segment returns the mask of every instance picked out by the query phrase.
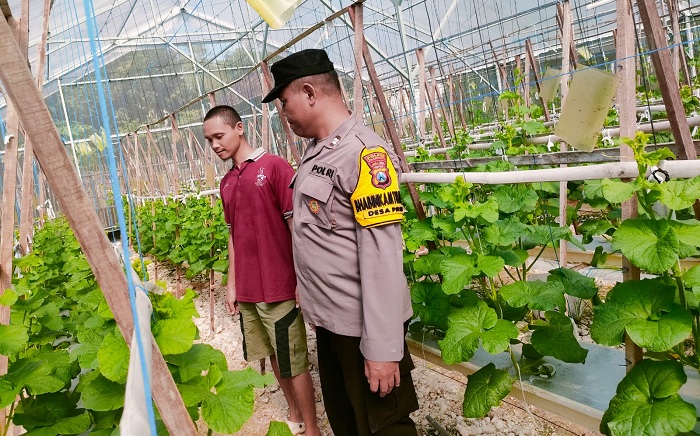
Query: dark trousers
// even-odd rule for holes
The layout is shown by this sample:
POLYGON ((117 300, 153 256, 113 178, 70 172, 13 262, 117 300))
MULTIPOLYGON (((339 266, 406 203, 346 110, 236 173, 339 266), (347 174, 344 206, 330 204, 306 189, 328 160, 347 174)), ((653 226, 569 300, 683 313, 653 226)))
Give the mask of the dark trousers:
POLYGON ((399 365, 401 373, 401 384, 384 397, 371 391, 364 373, 364 358, 359 349, 360 338, 339 335, 317 326, 316 333, 320 380, 325 408, 330 423, 335 436, 417 436, 415 425, 409 414, 418 409, 418 403, 410 371, 414 368, 407 346, 404 346, 404 356, 399 365))

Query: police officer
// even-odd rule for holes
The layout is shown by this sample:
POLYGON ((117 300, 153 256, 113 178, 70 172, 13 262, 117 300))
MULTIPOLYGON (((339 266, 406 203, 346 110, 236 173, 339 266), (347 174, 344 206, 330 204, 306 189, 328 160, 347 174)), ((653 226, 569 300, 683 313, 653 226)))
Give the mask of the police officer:
POLYGON ((276 85, 262 101, 269 102, 278 97, 292 130, 299 136, 310 139, 293 183, 294 197, 293 249, 300 301, 306 320, 316 327, 320 379, 326 412, 335 435, 417 435, 415 426, 408 414, 419 408, 410 372, 414 367, 405 342, 406 325, 412 314, 410 296, 402 267, 402 241, 400 223, 403 213, 399 192, 399 165, 395 154, 378 135, 360 123, 347 109, 342 98, 338 75, 324 50, 311 49, 297 52, 271 66, 276 85))

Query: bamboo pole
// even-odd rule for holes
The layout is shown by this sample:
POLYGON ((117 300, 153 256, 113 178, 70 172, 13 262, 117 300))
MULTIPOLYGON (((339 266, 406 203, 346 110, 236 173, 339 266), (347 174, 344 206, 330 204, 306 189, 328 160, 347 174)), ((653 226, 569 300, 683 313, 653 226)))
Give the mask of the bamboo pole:
MULTIPOLYGON (((30 140, 43 146, 35 148, 36 155, 83 250, 123 336, 131 339, 133 326, 125 275, 88 196, 71 164, 55 125, 26 65, 6 21, 0 18, 0 77, 9 100, 13 102, 30 140)), ((181 397, 157 345, 152 340, 153 354, 153 392, 155 401, 167 428, 173 433, 196 436, 197 431, 184 405, 181 397)))
POLYGON ((427 96, 426 95, 427 88, 425 70, 425 56, 423 48, 416 49, 419 73, 419 102, 418 125, 417 127, 419 140, 424 141, 426 138, 426 125, 425 121, 426 101, 427 96))

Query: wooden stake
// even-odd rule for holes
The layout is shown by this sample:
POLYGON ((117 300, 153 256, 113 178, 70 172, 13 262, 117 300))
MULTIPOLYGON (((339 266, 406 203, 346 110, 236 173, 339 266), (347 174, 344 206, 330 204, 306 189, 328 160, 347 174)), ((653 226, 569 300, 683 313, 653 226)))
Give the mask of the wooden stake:
POLYGON ((178 163, 177 142, 179 134, 174 114, 170 114, 171 126, 171 146, 173 166, 173 175, 172 179, 173 187, 173 195, 178 195, 180 186, 179 167, 178 163))
POLYGON ((449 133, 453 138, 455 135, 454 127, 451 117, 446 109, 446 104, 443 104, 439 91, 437 81, 435 75, 435 68, 431 66, 428 70, 431 78, 432 86, 432 92, 434 104, 439 106, 444 119, 447 124, 449 133))
MULTIPOLYGON (((569 0, 565 0, 561 3, 558 3, 557 6, 561 5, 562 9, 562 57, 561 102, 563 108, 569 89, 568 80, 570 65, 565 61, 572 39, 572 23, 571 6, 569 0)), ((559 209, 559 218, 561 227, 568 227, 567 220, 568 194, 568 183, 564 181, 560 182, 559 209)), ((560 240, 560 264, 562 268, 567 268, 567 248, 568 242, 565 240, 560 240)), ((560 141, 560 151, 567 151, 567 145, 564 141, 560 141)), ((566 167, 566 165, 561 165, 561 167, 566 167)))
MULTIPOLYGON (((527 58, 529 59, 531 67, 532 67, 538 92, 541 93, 541 86, 540 84, 541 80, 540 76, 538 63, 533 50, 531 41, 528 38, 525 43, 526 47, 527 58)), ((540 94, 540 98, 544 112, 545 119, 547 122, 551 121, 551 117, 548 109, 547 104, 544 100, 540 94)))
MULTIPOLYGON (((125 275, 88 196, 84 190, 67 154, 50 114, 36 86, 14 39, 8 23, 0 18, 0 77, 7 95, 13 103, 31 141, 42 146, 35 149, 36 155, 90 265, 123 336, 129 344, 133 331, 133 325, 125 275)), ((152 340, 153 356, 153 392, 155 401, 167 428, 172 434, 196 435, 197 431, 186 409, 166 364, 156 344, 152 340)))
POLYGON ((666 0, 673 34, 673 41, 674 45, 673 50, 673 68, 678 80, 683 76, 683 84, 687 86, 691 86, 690 76, 682 44, 682 40, 680 32, 678 9, 678 0, 666 0))
POLYGON ((427 98, 426 93, 427 89, 425 69, 425 56, 423 48, 416 49, 416 54, 418 62, 419 74, 419 103, 418 124, 417 128, 418 132, 419 141, 423 141, 427 138, 425 123, 426 99, 427 98))
MULTIPOLYGON (((288 142, 288 146, 291 151, 294 160, 298 166, 301 162, 301 160, 292 131, 283 112, 279 99, 275 99, 274 103, 278 113, 279 118, 284 130, 288 142)), ((266 61, 263 61, 261 65, 261 70, 268 87, 268 89, 272 89, 274 85, 274 81, 266 61)))
MULTIPOLYGON (((685 113, 680 96, 675 74, 673 74, 670 51, 661 49, 667 46, 665 32, 661 24, 656 4, 653 0, 638 0, 637 3, 640 16, 643 24, 647 42, 651 51, 651 56, 657 78, 667 112, 675 142, 683 145, 685 159, 693 160, 697 158, 685 113)), ((693 207, 696 219, 700 219, 700 201, 696 201, 693 207)))
POLYGON ((362 44, 364 40, 363 25, 363 3, 356 3, 350 7, 353 11, 353 28, 358 30, 354 34, 354 49, 355 67, 353 108, 356 118, 359 122, 363 122, 363 117, 364 107, 363 103, 362 68, 362 44))

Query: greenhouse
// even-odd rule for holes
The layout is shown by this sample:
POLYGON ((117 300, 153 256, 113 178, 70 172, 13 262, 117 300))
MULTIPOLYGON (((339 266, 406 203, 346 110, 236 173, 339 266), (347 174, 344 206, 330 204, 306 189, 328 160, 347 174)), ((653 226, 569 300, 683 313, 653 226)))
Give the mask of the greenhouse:
POLYGON ((367 434, 415 434, 388 431, 399 419, 378 425, 373 414, 385 394, 406 395, 406 373, 418 405, 401 416, 421 435, 700 435, 700 0, 431 0, 82 0, 0 0, 0 185, 0 435, 220 435, 340 434, 343 419, 370 419, 367 434), (237 315, 245 276, 262 270, 261 289, 288 270, 295 285, 286 300, 307 319, 301 325, 311 413, 288 394, 285 336, 270 333, 270 353, 249 361, 251 330, 237 315), (261 166, 249 177, 256 186, 277 183, 257 159, 284 167, 283 243, 257 203, 236 204, 245 166, 261 166), (363 405, 359 413, 349 373, 339 376, 354 411, 346 414, 331 399, 328 339, 355 338, 363 405), (210 122, 225 119, 221 107, 235 109, 236 147, 255 150, 240 162, 210 122), (386 335, 404 332, 397 358, 376 359, 396 351, 368 332, 388 325, 386 335), (366 146, 350 163, 320 159, 359 144, 366 146), (327 83, 313 80, 337 71, 337 97, 327 100, 327 83), (412 314, 403 331, 394 319, 404 299, 412 314), (392 376, 375 376, 376 364, 392 364, 392 376), (302 53, 321 56, 284 70, 302 53), (359 334, 350 333, 354 308, 359 307, 359 334), (239 234, 253 228, 263 229, 241 242, 239 234), (337 112, 346 120, 324 131, 337 112), (358 285, 351 299, 339 289, 358 285))

